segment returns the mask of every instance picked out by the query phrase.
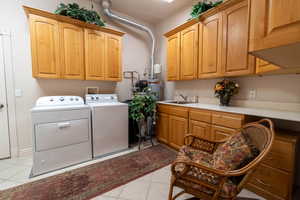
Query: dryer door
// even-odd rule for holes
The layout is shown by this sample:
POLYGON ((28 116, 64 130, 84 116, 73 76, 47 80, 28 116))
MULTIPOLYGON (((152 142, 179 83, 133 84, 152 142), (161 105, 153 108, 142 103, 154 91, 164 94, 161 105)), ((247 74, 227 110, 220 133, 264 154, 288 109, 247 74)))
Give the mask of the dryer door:
POLYGON ((53 123, 37 124, 35 127, 35 137, 36 151, 43 151, 57 148, 85 142, 89 141, 89 119, 80 119, 78 120, 64 121, 53 123))

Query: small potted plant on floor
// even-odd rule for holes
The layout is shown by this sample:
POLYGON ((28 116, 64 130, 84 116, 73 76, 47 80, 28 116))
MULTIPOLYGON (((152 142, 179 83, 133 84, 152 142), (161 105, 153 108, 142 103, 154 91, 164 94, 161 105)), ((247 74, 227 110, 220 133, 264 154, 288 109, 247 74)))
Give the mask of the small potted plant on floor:
POLYGON ((215 89, 215 96, 219 98, 220 100, 220 105, 223 106, 229 106, 230 101, 232 96, 233 96, 239 92, 239 85, 233 81, 227 80, 225 78, 225 80, 218 82, 217 83, 215 86, 214 91, 215 89))
POLYGON ((152 141, 152 137, 150 131, 153 124, 156 112, 156 98, 153 92, 148 88, 146 88, 143 92, 139 93, 135 93, 132 100, 129 105, 129 117, 135 121, 137 122, 139 129, 139 149, 140 147, 141 141, 149 138, 151 141, 152 145, 153 145, 152 141))

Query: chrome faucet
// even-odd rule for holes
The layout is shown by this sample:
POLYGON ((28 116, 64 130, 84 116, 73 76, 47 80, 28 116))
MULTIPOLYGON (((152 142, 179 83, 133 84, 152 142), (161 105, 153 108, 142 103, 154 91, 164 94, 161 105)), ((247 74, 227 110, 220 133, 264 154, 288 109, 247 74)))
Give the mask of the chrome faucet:
POLYGON ((185 102, 189 101, 188 100, 188 96, 184 96, 183 94, 179 94, 179 95, 184 101, 185 102))

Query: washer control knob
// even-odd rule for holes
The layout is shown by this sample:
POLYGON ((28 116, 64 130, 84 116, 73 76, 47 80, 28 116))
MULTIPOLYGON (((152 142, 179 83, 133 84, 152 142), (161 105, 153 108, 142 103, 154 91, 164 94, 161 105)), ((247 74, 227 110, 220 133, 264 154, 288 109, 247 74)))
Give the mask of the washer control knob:
POLYGON ((63 101, 65 100, 64 97, 62 97, 58 100, 63 101))

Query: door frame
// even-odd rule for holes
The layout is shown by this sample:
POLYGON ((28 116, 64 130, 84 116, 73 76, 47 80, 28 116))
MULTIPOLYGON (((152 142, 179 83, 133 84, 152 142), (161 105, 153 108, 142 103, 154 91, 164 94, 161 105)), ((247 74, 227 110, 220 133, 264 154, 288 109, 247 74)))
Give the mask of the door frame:
POLYGON ((10 149, 10 156, 11 158, 19 156, 18 139, 17 135, 16 116, 15 90, 14 74, 15 72, 13 62, 13 47, 12 34, 10 30, 6 28, 0 28, 0 48, 2 48, 2 50, 4 65, 6 89, 7 108, 8 118, 8 127, 9 131, 10 149))

